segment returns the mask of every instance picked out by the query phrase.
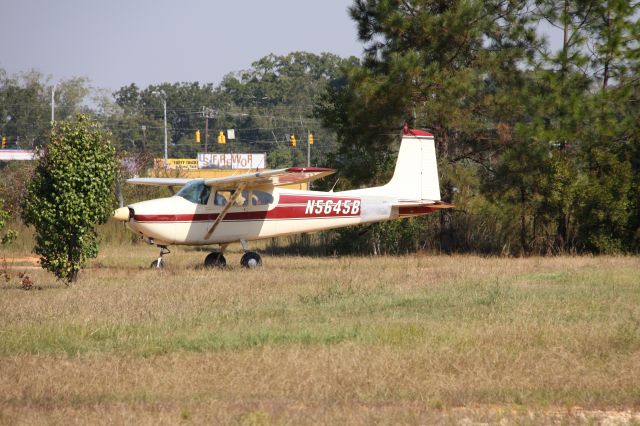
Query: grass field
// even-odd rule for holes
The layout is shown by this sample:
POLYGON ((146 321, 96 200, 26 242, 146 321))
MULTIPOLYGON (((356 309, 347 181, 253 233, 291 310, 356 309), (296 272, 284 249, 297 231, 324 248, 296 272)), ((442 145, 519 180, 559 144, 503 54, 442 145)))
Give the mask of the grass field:
POLYGON ((0 423, 91 423, 372 424, 410 424, 496 422, 527 424, 552 423, 640 423, 640 257, 484 258, 468 256, 422 256, 351 258, 264 257, 264 269, 249 272, 238 267, 240 252, 228 254, 228 270, 209 271, 198 268, 205 253, 177 248, 167 259, 169 266, 163 272, 146 268, 157 252, 148 246, 109 246, 72 288, 65 288, 43 272, 19 265, 9 269, 12 281, 0 284, 0 423), (21 289, 14 275, 24 269, 35 283, 31 291, 21 289))

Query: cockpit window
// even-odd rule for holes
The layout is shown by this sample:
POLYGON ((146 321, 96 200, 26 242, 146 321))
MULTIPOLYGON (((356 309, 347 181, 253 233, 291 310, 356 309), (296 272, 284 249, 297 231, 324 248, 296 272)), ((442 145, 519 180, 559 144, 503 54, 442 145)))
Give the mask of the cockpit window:
POLYGON ((273 203, 273 198, 272 194, 266 192, 260 191, 253 191, 252 194, 252 205, 257 206, 263 205, 267 205, 273 203))
POLYGON ((211 191, 209 187, 205 185, 203 180, 193 180, 186 184, 181 190, 176 193, 176 195, 194 203, 206 205, 208 201, 211 191))

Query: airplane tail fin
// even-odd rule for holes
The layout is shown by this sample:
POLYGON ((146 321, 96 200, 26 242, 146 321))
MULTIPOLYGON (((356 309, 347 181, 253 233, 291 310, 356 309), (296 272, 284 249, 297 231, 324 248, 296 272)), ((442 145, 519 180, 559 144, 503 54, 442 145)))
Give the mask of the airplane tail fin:
POLYGON ((400 199, 411 200, 430 200, 437 201, 441 199, 434 138, 432 134, 418 130, 413 130, 405 128, 393 176, 389 183, 383 186, 384 192, 397 194, 400 199))

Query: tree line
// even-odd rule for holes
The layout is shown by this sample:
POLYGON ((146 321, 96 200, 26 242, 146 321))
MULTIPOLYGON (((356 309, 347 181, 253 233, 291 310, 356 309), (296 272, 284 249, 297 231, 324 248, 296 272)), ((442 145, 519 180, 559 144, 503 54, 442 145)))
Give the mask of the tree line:
MULTIPOLYGON (((405 118, 415 127, 431 129, 437 141, 443 198, 455 202, 459 209, 424 219, 413 219, 410 226, 381 225, 363 238, 368 251, 385 244, 392 251, 408 251, 425 246, 444 251, 468 251, 515 254, 548 254, 568 252, 610 253, 639 250, 640 244, 640 146, 638 121, 640 106, 638 1, 545 0, 521 1, 356 0, 350 9, 366 51, 359 64, 346 68, 344 84, 333 84, 316 109, 327 127, 335 129, 340 147, 336 159, 354 183, 377 183, 387 179, 391 169, 394 132, 405 118), (550 48, 540 23, 554 30, 562 40, 558 49, 550 48)), ((354 239, 353 231, 344 231, 343 243, 354 239)))
MULTIPOLYGON (((163 132, 163 98, 167 101, 170 157, 192 157, 204 148, 194 142, 194 131, 204 131, 203 107, 208 108, 211 147, 218 130, 238 128, 238 141, 215 149, 266 151, 271 168, 305 163, 306 132, 313 131, 316 142, 311 163, 339 168, 338 189, 384 183, 392 174, 402 123, 430 130, 436 137, 443 200, 455 202, 457 209, 428 216, 356 229, 333 230, 315 241, 323 251, 374 253, 400 253, 426 249, 439 251, 511 254, 601 253, 638 252, 640 240, 639 48, 638 1, 547 0, 527 1, 355 0, 349 10, 364 48, 363 58, 341 58, 335 55, 297 52, 282 56, 269 55, 254 62, 249 70, 228 74, 218 86, 196 82, 157 84, 142 89, 131 83, 111 94, 98 92, 88 104, 83 100, 90 91, 86 79, 63 81, 57 86, 56 116, 65 119, 78 110, 95 116, 110 133, 121 156, 142 153, 161 157, 163 132), (552 48, 543 28, 550 28, 562 42, 552 48), (292 150, 288 138, 293 132, 304 143, 292 150)), ((29 73, 13 78, 0 69, 0 115, 3 133, 22 147, 46 143, 50 125, 48 117, 51 85, 41 74, 29 73)))
POLYGON ((271 165, 275 167, 306 162, 306 151, 289 149, 290 135, 295 135, 298 140, 306 142, 308 132, 313 132, 317 145, 314 151, 314 162, 324 159, 324 154, 335 149, 331 135, 313 115, 313 106, 330 81, 340 77, 345 64, 358 61, 354 58, 344 59, 329 53, 315 54, 304 52, 294 52, 284 56, 268 55, 254 62, 248 70, 230 73, 216 86, 211 83, 187 82, 154 84, 141 89, 134 82, 111 93, 91 88, 87 79, 77 78, 62 81, 55 86, 41 73, 33 71, 12 77, 0 69, 0 113, 2 134, 7 137, 9 148, 31 148, 47 144, 50 127, 51 92, 55 93, 55 118, 60 121, 71 118, 77 113, 87 113, 97 118, 112 134, 115 146, 122 152, 133 153, 146 152, 154 156, 163 156, 164 122, 164 102, 166 99, 169 156, 175 158, 194 158, 197 152, 205 150, 205 115, 209 116, 209 150, 226 151, 250 150, 256 152, 269 152, 271 165), (216 146, 219 132, 235 128, 237 140, 225 146, 216 146), (195 134, 199 129, 201 136, 200 143, 196 143, 195 134))

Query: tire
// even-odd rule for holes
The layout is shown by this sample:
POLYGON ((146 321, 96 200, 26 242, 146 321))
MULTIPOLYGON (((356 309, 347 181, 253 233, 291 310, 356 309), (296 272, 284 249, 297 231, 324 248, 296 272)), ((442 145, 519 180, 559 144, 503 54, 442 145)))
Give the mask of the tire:
POLYGON ((204 261, 205 268, 222 268, 226 266, 226 260, 222 253, 218 252, 210 252, 206 257, 204 261))
POLYGON ((160 259, 160 262, 157 258, 156 260, 152 261, 149 268, 162 269, 165 267, 165 263, 164 260, 160 259))
POLYGON ((262 265, 261 258, 257 253, 253 252, 247 252, 242 256, 241 261, 241 266, 249 269, 253 269, 261 266, 262 265))

